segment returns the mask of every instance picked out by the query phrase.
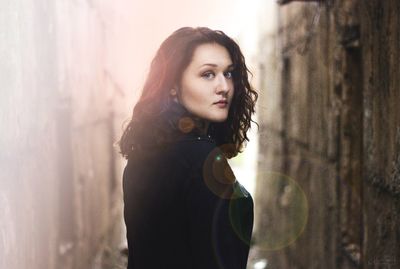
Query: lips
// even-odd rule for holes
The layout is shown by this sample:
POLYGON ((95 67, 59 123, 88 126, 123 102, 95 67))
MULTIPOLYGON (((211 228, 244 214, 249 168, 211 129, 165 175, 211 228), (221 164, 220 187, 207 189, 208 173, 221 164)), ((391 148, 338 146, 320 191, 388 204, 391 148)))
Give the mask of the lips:
POLYGON ((227 100, 220 100, 220 101, 213 103, 216 104, 227 104, 228 103, 227 100))
POLYGON ((224 109, 228 107, 228 103, 227 100, 221 100, 213 104, 220 108, 223 108, 224 109))

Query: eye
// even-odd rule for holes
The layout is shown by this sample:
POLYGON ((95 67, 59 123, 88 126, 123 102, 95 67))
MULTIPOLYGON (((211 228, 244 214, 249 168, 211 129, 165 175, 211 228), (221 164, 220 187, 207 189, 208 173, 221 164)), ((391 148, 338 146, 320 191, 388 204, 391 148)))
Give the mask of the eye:
POLYGON ((212 72, 206 72, 202 74, 202 78, 203 77, 207 79, 212 79, 214 77, 214 73, 212 72))
POLYGON ((232 71, 228 71, 226 72, 225 72, 224 76, 225 74, 225 78, 226 77, 229 79, 233 77, 232 71))

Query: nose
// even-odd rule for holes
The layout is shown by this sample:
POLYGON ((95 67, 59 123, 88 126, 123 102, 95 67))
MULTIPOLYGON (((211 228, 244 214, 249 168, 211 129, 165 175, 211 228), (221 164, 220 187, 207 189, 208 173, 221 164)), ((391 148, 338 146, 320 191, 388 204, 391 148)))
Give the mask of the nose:
POLYGON ((218 78, 216 88, 217 93, 220 94, 227 94, 230 90, 232 86, 232 82, 223 75, 220 75, 218 78))

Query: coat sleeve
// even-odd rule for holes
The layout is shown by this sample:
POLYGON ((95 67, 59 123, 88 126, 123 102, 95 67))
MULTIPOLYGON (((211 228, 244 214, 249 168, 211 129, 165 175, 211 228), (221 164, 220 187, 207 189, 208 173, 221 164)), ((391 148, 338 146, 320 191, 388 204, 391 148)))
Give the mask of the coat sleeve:
MULTIPOLYGON (((220 191, 214 188, 220 183, 210 181, 217 181, 218 173, 219 168, 211 164, 210 166, 200 167, 196 166, 191 170, 185 192, 185 205, 188 227, 188 240, 193 263, 193 268, 198 269, 202 269, 206 268, 211 269, 246 269, 253 224, 253 201, 249 193, 236 181, 232 184, 224 184, 225 188, 229 195, 222 195, 220 191), (208 173, 210 168, 214 172, 208 173)), ((223 171, 231 170, 226 160, 218 164, 223 166, 223 171)))

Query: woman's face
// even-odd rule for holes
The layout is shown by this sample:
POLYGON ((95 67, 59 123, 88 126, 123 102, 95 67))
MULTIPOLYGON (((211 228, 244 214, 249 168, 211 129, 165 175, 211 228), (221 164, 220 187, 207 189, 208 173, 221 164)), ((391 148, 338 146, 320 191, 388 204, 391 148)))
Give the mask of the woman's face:
POLYGON ((212 43, 198 45, 195 50, 191 61, 187 68, 183 71, 178 97, 178 101, 190 112, 196 116, 209 122, 222 122, 227 119, 229 110, 234 92, 234 86, 232 74, 233 67, 231 58, 226 48, 218 44, 212 43))

